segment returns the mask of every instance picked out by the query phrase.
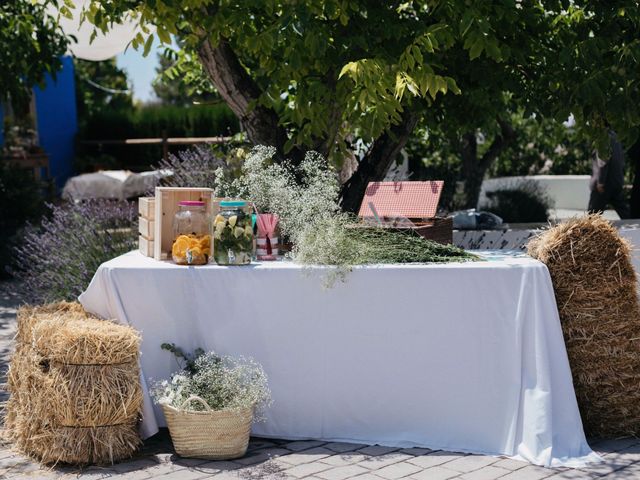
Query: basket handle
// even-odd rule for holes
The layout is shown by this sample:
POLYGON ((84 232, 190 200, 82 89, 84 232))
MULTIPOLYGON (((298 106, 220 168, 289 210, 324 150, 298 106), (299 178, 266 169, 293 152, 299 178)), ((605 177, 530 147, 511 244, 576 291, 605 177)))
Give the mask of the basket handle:
POLYGON ((196 395, 192 395, 184 401, 180 407, 180 410, 184 410, 186 405, 190 403, 192 401, 196 401, 202 405, 205 409, 208 412, 213 411, 212 410, 208 403, 202 398, 196 395))

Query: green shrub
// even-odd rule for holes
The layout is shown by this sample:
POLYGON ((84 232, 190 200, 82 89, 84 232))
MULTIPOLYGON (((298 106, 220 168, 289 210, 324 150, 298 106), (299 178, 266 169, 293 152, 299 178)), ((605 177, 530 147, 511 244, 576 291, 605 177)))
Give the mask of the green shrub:
MULTIPOLYGON (((120 110, 100 112, 88 119, 80 135, 80 146, 79 155, 89 158, 107 155, 117 159, 117 168, 128 168, 133 169, 146 168, 157 163, 162 157, 162 145, 87 145, 82 143, 83 140, 121 140, 129 138, 160 138, 165 134, 169 137, 231 136, 239 131, 239 123, 233 113, 224 103, 212 105, 203 105, 186 107, 169 105, 147 105, 130 112, 120 110)), ((170 146, 170 150, 173 154, 184 149, 184 145, 170 146)), ((87 170, 91 170, 91 165, 86 165, 87 170)))
POLYGON ((44 184, 35 180, 31 171, 13 167, 5 162, 0 160, 0 278, 8 276, 6 267, 10 264, 13 245, 18 243, 19 233, 26 223, 39 218, 45 210, 43 190, 44 184))
POLYGON ((492 192, 487 192, 488 202, 480 207, 481 210, 485 210, 493 213, 499 216, 507 223, 538 223, 547 222, 549 217, 548 212, 552 205, 550 200, 546 194, 536 182, 523 181, 513 186, 492 192))

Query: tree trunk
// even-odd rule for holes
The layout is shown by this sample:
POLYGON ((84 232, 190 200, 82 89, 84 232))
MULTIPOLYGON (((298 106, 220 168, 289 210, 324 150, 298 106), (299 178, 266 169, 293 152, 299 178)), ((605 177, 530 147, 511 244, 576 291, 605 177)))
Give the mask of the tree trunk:
POLYGON ((397 125, 392 126, 390 130, 375 140, 366 156, 359 162, 358 167, 352 176, 343 186, 341 192, 341 206, 344 211, 357 213, 360 207, 367 186, 370 181, 379 181, 383 179, 395 157, 405 145, 418 120, 418 114, 407 109, 403 113, 401 122, 397 125))
POLYGON ((630 203, 630 217, 635 219, 640 218, 640 141, 637 141, 627 152, 634 169, 634 177, 631 194, 630 203))
POLYGON ((497 119, 501 132, 494 140, 490 147, 481 158, 477 158, 477 143, 475 132, 469 132, 464 135, 461 143, 461 153, 462 157, 465 200, 464 208, 477 208, 479 198, 483 181, 487 171, 497 157, 509 144, 515 140, 516 134, 511 125, 503 120, 497 119))
MULTIPOLYGON (((205 71, 223 99, 238 118, 249 140, 254 144, 261 144, 275 147, 281 160, 285 158, 284 147, 287 140, 286 130, 280 125, 278 115, 273 109, 260 105, 258 101, 262 93, 260 88, 242 65, 234 51, 226 40, 221 40, 217 46, 212 46, 209 39, 202 41, 198 54, 205 71)), ((299 163, 305 154, 299 148, 295 148, 286 155, 295 163, 299 163)))

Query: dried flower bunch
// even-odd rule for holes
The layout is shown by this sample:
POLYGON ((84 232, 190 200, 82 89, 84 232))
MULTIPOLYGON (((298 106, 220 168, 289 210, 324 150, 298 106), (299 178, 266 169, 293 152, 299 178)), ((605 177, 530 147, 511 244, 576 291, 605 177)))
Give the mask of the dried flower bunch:
MULTIPOLYGON (((212 352, 202 353, 201 349, 195 357, 185 356, 181 351, 173 346, 177 357, 189 358, 186 368, 173 374, 170 380, 156 381, 151 390, 151 395, 157 403, 169 405, 180 410, 188 398, 194 395, 203 398, 213 410, 240 410, 248 408, 255 408, 255 418, 259 420, 264 410, 270 403, 271 395, 268 386, 267 377, 261 365, 249 358, 242 357, 220 356, 212 352)), ((203 406, 195 402, 191 402, 184 409, 199 411, 205 410, 203 406)))

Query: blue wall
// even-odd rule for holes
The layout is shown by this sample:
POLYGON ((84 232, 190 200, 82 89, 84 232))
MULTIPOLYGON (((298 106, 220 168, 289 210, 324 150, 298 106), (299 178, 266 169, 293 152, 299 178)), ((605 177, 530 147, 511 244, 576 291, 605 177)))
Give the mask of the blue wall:
POLYGON ((45 88, 35 87, 34 91, 38 132, 40 145, 49 156, 49 175, 55 179, 57 188, 62 188, 65 182, 73 173, 73 164, 75 149, 75 136, 78 129, 76 105, 74 71, 73 59, 67 56, 62 58, 63 68, 57 73, 55 82, 48 74, 45 88))

